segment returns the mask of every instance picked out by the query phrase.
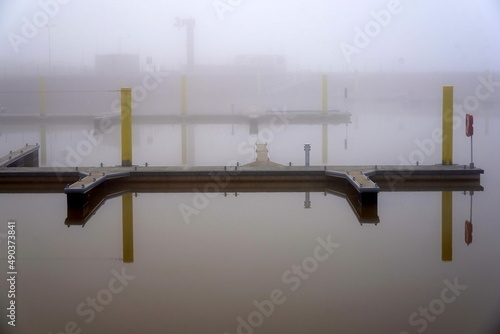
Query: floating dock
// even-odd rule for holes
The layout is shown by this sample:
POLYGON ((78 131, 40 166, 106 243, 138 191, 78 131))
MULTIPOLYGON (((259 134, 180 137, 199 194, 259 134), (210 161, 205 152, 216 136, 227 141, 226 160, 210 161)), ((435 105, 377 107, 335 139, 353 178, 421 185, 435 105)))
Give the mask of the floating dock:
POLYGON ((80 194, 84 194, 90 191, 104 182, 113 179, 129 176, 129 172, 97 172, 92 172, 86 173, 84 172, 80 173, 81 177, 78 181, 72 184, 67 186, 63 191, 67 194, 72 194, 76 193, 80 194))
MULTIPOLYGON (((60 182, 69 178, 76 178, 87 177, 91 173, 104 173, 109 176, 126 177, 131 181, 153 180, 158 181, 173 181, 171 180, 198 182, 209 181, 215 175, 223 175, 231 177, 231 182, 248 181, 302 181, 322 179, 326 181, 329 177, 344 178, 361 192, 377 192, 378 186, 377 181, 382 177, 388 181, 395 178, 401 178, 405 181, 413 181, 417 180, 430 182, 449 181, 479 181, 484 170, 476 167, 472 168, 467 165, 439 165, 374 165, 330 166, 220 166, 194 167, 172 167, 138 166, 124 167, 120 166, 100 167, 66 167, 62 168, 46 167, 0 168, 0 185, 8 183, 39 182, 60 182)), ((103 183, 104 179, 99 179, 99 183, 103 183)))
POLYGON ((38 144, 34 145, 30 145, 26 144, 26 146, 14 151, 10 151, 6 156, 0 157, 0 167, 38 167, 38 151, 40 147, 38 144))
POLYGON ((0 193, 66 193, 68 209, 67 225, 84 225, 106 200, 127 193, 170 193, 201 192, 226 194, 230 193, 263 192, 321 192, 345 198, 361 224, 379 222, 377 204, 379 191, 481 191, 480 176, 485 171, 465 165, 439 165, 421 166, 409 165, 379 166, 279 166, 162 167, 141 166, 121 167, 100 167, 58 168, 42 167, 0 168, 0 193))
POLYGON ((47 167, 27 168, 0 168, 0 187, 4 188, 21 183, 52 183, 71 182, 62 189, 67 195, 88 193, 92 189, 113 179, 130 182, 167 182, 176 184, 183 183, 207 183, 220 182, 244 185, 259 185, 272 188, 274 182, 289 182, 293 183, 308 182, 327 182, 333 179, 341 179, 347 181, 360 195, 360 204, 377 203, 377 195, 382 186, 386 190, 396 189, 400 187, 409 187, 409 182, 432 184, 441 186, 445 183, 462 182, 479 182, 480 176, 485 171, 479 168, 471 168, 467 165, 403 165, 381 166, 371 165, 369 166, 228 166, 214 167, 151 167, 138 166, 124 167, 106 167, 54 168, 47 167))
POLYGON ((480 183, 480 176, 484 171, 471 165, 398 165, 380 166, 374 165, 360 166, 284 166, 270 161, 266 144, 258 144, 256 148, 256 162, 241 166, 175 167, 129 166, 101 167, 68 167, 62 168, 38 167, 38 155, 39 145, 27 145, 0 158, 0 192, 64 192, 67 196, 69 224, 84 224, 97 209, 109 198, 121 194, 133 192, 195 192, 215 192, 226 193, 230 191, 241 192, 302 192, 321 191, 346 198, 360 222, 378 223, 377 205, 379 191, 406 191, 433 190, 449 191, 482 190, 480 183))

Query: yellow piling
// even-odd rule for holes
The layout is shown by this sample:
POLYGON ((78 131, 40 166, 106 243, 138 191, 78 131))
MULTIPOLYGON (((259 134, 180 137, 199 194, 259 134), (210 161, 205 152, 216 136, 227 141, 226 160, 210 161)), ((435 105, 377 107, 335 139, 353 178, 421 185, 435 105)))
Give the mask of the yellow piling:
POLYGON ((262 72, 261 70, 258 70, 257 79, 257 85, 258 99, 258 103, 259 113, 262 109, 262 72))
MULTIPOLYGON (((326 165, 328 162, 328 125, 323 123, 322 128, 322 163, 326 165)), ((323 114, 327 114, 328 110, 328 79, 327 75, 323 75, 322 78, 322 112, 323 114)))
POLYGON ((181 114, 183 115, 187 115, 187 102, 186 83, 186 77, 187 76, 183 75, 181 77, 181 114))
POLYGON ((443 99, 442 132, 443 132, 442 139, 442 165, 452 165, 453 155, 453 86, 443 86, 443 99))
POLYGON ((257 75, 257 91, 259 95, 259 97, 260 97, 262 90, 262 74, 261 70, 258 70, 257 75))
POLYGON ((182 165, 187 165, 188 161, 187 156, 187 124, 182 124, 181 127, 181 134, 182 138, 181 139, 182 161, 182 165))
MULTIPOLYGON (((46 90, 45 77, 41 75, 39 83, 40 101, 40 116, 46 116, 46 90)), ((41 158, 40 165, 45 167, 46 163, 46 127, 43 123, 40 127, 40 150, 41 158)))
POLYGON ((134 262, 134 243, 133 220, 133 200, 132 193, 127 193, 122 196, 122 226, 123 260, 124 263, 130 263, 134 262))
POLYGON ((45 77, 41 75, 39 84, 40 98, 40 116, 45 116, 46 114, 46 94, 45 77))
MULTIPOLYGON (((182 165, 187 165, 187 123, 186 125, 185 123, 181 125, 181 155, 182 165)), ((181 81, 181 115, 187 115, 187 93, 186 76, 182 74, 181 81)))
POLYGON ((325 114, 327 113, 328 109, 328 79, 327 75, 323 75, 322 78, 322 113, 325 114))
POLYGON ((446 191, 442 193, 442 261, 452 261, 453 256, 452 237, 452 203, 453 205, 452 196, 452 192, 446 191))
POLYGON ((40 127, 40 153, 41 157, 40 166, 46 166, 46 146, 47 148, 46 141, 46 126, 45 124, 41 124, 40 127))
POLYGON ((326 124, 322 124, 322 164, 325 165, 328 163, 328 125, 326 124))
POLYGON ((132 95, 131 88, 122 88, 121 91, 121 139, 122 161, 122 166, 132 166, 132 95))

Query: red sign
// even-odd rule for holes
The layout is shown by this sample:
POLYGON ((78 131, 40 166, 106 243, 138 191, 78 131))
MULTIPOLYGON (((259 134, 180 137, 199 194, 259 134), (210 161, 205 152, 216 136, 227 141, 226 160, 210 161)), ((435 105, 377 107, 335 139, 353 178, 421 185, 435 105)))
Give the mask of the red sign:
POLYGON ((472 136, 474 131, 473 126, 473 115, 469 114, 466 114, 466 136, 468 137, 472 136))

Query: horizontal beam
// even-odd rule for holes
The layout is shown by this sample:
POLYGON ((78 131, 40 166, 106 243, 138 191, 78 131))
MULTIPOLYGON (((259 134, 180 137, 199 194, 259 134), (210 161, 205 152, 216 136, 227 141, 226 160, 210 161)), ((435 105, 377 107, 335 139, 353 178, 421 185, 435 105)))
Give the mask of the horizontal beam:
MULTIPOLYGON (((330 111, 326 114, 322 114, 317 111, 310 111, 302 110, 300 111, 284 111, 272 112, 254 115, 244 114, 199 114, 177 115, 162 115, 134 114, 132 117, 134 123, 148 124, 160 122, 166 124, 249 124, 257 119, 260 124, 267 123, 276 118, 291 124, 351 124, 351 114, 337 111, 330 111)), ((116 114, 109 114, 107 115, 48 115, 43 117, 36 115, 0 115, 0 119, 2 123, 21 123, 25 122, 30 123, 34 121, 53 124, 65 124, 69 123, 94 121, 94 125, 104 121, 114 124, 119 124, 120 117, 116 114)))

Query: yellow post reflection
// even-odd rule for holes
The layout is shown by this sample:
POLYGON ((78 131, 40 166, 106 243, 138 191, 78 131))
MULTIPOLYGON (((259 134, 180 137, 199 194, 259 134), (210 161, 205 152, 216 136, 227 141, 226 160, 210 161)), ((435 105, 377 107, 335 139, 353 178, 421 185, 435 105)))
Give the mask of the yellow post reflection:
POLYGON ((442 261, 452 261, 453 256, 452 237, 452 212, 453 207, 452 192, 448 191, 444 191, 442 194, 442 261))
POLYGON ((132 193, 127 193, 122 196, 122 226, 123 248, 123 263, 134 263, 134 255, 133 222, 133 200, 132 193))

